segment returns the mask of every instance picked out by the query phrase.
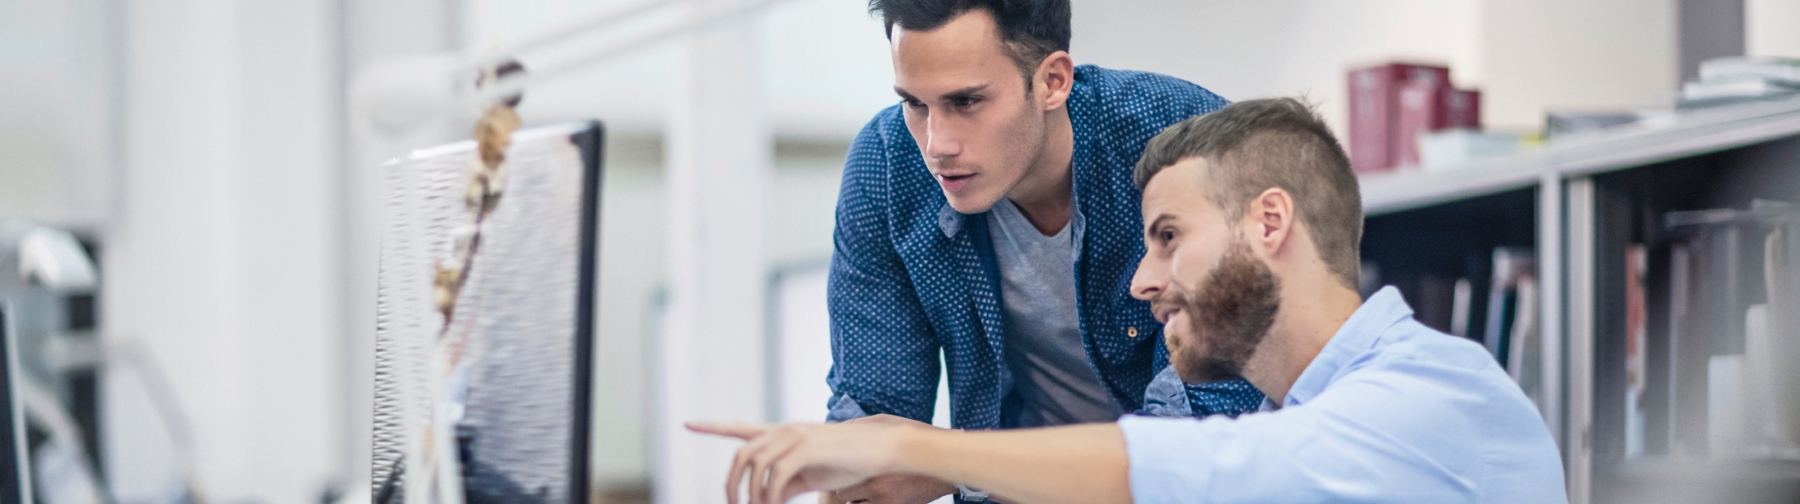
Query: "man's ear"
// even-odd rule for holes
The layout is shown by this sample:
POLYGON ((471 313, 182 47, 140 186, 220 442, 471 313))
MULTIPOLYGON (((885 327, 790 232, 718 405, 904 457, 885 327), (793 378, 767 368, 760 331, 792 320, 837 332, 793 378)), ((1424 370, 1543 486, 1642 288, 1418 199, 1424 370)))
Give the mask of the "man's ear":
POLYGON ((1071 56, 1065 51, 1056 51, 1047 56, 1041 62, 1035 74, 1033 86, 1042 107, 1047 111, 1056 110, 1065 106, 1067 98, 1071 92, 1074 75, 1074 66, 1071 56))
POLYGON ((1246 216, 1252 236, 1248 237, 1253 245, 1271 258, 1285 252, 1284 247, 1288 244, 1297 224, 1295 203, 1290 193, 1278 186, 1266 190, 1251 200, 1246 216))

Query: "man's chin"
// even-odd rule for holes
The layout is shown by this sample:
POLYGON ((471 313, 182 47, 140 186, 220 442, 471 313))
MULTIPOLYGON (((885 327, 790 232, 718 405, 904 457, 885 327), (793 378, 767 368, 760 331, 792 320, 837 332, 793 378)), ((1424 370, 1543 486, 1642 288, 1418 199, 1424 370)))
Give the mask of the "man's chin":
POLYGON ((967 196, 960 196, 946 191, 945 195, 950 206, 959 213, 969 215, 981 214, 990 210, 999 201, 999 196, 988 197, 971 195, 967 196))

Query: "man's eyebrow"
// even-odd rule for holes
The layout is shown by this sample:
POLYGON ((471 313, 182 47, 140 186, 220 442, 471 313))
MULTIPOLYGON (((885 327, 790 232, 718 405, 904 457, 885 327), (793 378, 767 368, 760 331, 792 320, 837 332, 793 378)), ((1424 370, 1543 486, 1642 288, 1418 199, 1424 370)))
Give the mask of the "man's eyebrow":
POLYGON ((981 84, 967 87, 946 93, 941 98, 946 101, 955 101, 969 98, 973 95, 988 88, 988 84, 981 84))
POLYGON ((914 96, 898 87, 894 87, 894 92, 898 95, 904 100, 909 101, 919 101, 914 96))
POLYGON ((1174 215, 1166 214, 1161 214, 1144 227, 1144 234, 1147 236, 1153 233, 1155 229, 1166 222, 1174 219, 1174 215))

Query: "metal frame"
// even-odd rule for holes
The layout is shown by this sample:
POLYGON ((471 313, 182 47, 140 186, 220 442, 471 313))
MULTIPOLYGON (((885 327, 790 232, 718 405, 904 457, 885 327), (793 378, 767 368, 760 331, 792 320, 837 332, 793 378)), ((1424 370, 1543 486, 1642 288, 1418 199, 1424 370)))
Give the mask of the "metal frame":
POLYGON ((1567 428, 1565 436, 1565 467, 1571 504, 1586 504, 1592 500, 1593 461, 1594 346, 1595 338, 1596 216, 1595 186, 1591 178, 1570 179, 1567 183, 1567 230, 1566 266, 1567 278, 1566 295, 1567 373, 1568 377, 1567 428))
POLYGON ((1542 313, 1540 383, 1542 387, 1541 412, 1552 435, 1560 446, 1565 446, 1567 437, 1563 430, 1564 422, 1563 366, 1564 346, 1563 305, 1564 293, 1563 258, 1560 252, 1563 248, 1564 201, 1564 185, 1560 178, 1547 175, 1539 181, 1537 222, 1538 236, 1538 274, 1542 292, 1540 309, 1542 313))

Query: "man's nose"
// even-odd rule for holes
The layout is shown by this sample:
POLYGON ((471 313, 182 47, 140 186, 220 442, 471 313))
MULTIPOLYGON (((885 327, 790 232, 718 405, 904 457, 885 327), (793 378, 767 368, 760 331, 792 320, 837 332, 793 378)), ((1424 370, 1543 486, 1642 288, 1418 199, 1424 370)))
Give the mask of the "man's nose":
POLYGON ((926 132, 927 142, 925 153, 927 157, 936 159, 951 158, 959 156, 962 146, 949 122, 935 114, 926 118, 926 132))
POLYGON ((1154 263, 1147 258, 1141 260, 1131 282, 1130 291, 1133 297, 1145 301, 1150 301, 1165 289, 1167 277, 1165 269, 1154 263))

